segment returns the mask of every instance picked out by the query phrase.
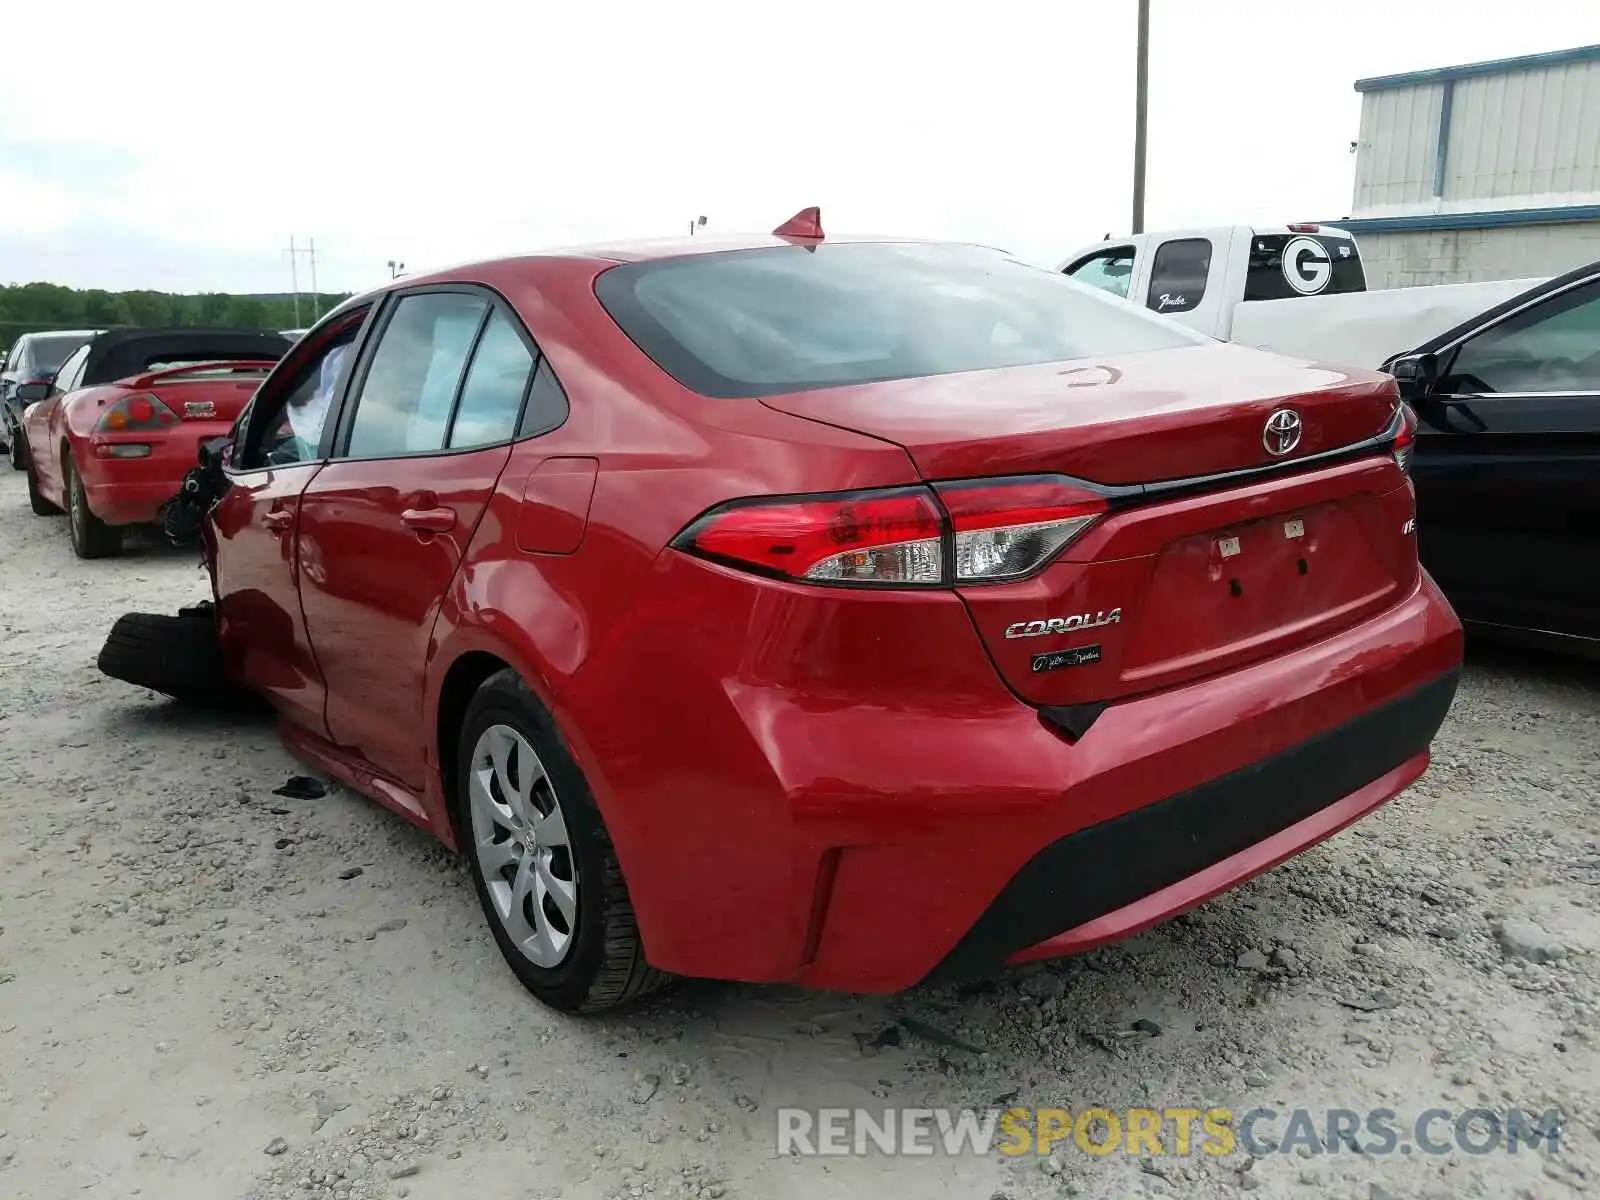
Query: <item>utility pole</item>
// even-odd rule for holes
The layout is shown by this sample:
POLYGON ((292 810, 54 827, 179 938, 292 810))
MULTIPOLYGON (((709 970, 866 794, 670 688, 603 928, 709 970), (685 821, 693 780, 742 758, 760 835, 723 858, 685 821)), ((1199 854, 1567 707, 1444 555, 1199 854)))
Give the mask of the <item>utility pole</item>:
POLYGON ((294 322, 296 328, 300 328, 300 296, 298 284, 298 252, 293 235, 291 235, 287 252, 290 258, 293 299, 294 322))
POLYGON ((316 254, 314 238, 308 239, 312 295, 313 323, 320 318, 320 297, 317 287, 316 264, 316 254))
POLYGON ((1148 81, 1149 0, 1138 0, 1135 133, 1132 214, 1132 234, 1143 233, 1145 205, 1148 81))
POLYGON ((391 274, 391 279, 397 278, 405 271, 405 262, 392 259, 386 262, 391 274))
POLYGON ((689 233, 692 237, 696 233, 698 228, 704 227, 707 223, 707 217, 702 215, 689 223, 689 233))

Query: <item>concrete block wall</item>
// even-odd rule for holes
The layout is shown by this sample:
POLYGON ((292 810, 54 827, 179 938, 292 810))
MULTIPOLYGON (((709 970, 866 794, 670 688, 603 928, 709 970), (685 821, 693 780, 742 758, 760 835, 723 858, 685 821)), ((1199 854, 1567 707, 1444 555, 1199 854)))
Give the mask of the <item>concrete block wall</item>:
POLYGON ((1556 275, 1600 259, 1600 220, 1466 230, 1389 232, 1357 235, 1369 289, 1508 279, 1556 275))

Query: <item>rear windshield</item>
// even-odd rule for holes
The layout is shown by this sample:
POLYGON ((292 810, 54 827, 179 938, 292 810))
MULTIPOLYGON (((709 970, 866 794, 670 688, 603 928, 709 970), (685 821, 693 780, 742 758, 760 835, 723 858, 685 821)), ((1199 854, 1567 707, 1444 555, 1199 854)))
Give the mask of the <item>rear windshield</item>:
POLYGON ((1209 339, 1116 298, 993 250, 964 246, 881 243, 843 243, 733 251, 627 264, 603 272, 596 282, 596 295, 619 326, 665 371, 691 390, 712 397, 737 398, 1193 345, 1209 339))
POLYGON ((63 336, 38 336, 30 339, 31 357, 35 368, 40 374, 53 375, 73 352, 89 340, 88 336, 67 335, 63 336))
POLYGON ((1244 299, 1248 301, 1281 299, 1310 295, 1326 295, 1365 291, 1366 285, 1363 268, 1354 240, 1344 237, 1297 234, 1258 234, 1254 234, 1249 257, 1244 299))

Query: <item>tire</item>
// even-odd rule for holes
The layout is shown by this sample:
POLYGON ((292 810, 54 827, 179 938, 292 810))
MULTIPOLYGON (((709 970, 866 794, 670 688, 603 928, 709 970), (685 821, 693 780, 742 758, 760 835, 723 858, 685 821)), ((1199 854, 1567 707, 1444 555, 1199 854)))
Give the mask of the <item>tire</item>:
POLYGON ((631 1003, 667 983, 672 977, 647 965, 633 909, 611 840, 582 773, 566 749, 551 717, 516 672, 504 669, 485 682, 469 704, 460 733, 455 784, 457 827, 481 906, 500 951, 518 980, 545 1005, 566 1013, 597 1013, 631 1003), (562 884, 570 883, 574 917, 565 917, 555 898, 562 884), (513 905, 517 881, 527 879, 530 889, 522 906, 513 905), (492 779, 486 790, 473 788, 473 775, 481 772, 492 779), (538 829, 545 829, 550 840, 538 844, 538 829), (532 820, 522 820, 517 808, 531 811, 532 820), (529 865, 543 860, 543 872, 529 865))
POLYGON ((68 497, 69 533, 73 550, 79 558, 93 559, 115 555, 122 549, 124 532, 122 527, 108 525, 100 520, 89 507, 84 486, 69 453, 64 452, 62 466, 68 497))
POLYGON ((115 622, 98 656, 98 667, 105 675, 188 703, 232 707, 249 702, 250 694, 230 681, 224 669, 214 616, 208 606, 184 611, 177 615, 127 613, 115 622))
POLYGON ((19 428, 8 426, 6 431, 8 439, 8 453, 10 464, 15 471, 23 471, 27 469, 28 463, 27 447, 26 440, 19 428))
POLYGON ((26 474, 28 493, 31 510, 36 516, 57 516, 62 514, 62 509, 45 497, 39 490, 36 476, 31 464, 26 468, 26 474))

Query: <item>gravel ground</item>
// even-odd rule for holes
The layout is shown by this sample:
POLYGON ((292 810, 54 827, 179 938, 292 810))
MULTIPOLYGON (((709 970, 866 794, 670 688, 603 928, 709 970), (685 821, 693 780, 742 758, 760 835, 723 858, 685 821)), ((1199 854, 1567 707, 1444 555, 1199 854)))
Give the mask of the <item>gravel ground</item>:
POLYGON ((398 818, 341 789, 312 802, 272 794, 296 768, 269 727, 188 713, 97 674, 93 660, 109 623, 126 608, 167 610, 205 593, 194 555, 141 544, 113 562, 75 561, 61 520, 30 516, 20 474, 0 477, 0 1154, 0 1196, 24 1200, 77 1196, 193 1198, 378 1197, 607 1200, 637 1196, 830 1200, 1073 1196, 1540 1197, 1600 1192, 1600 987, 1600 670, 1552 659, 1476 652, 1426 778, 1376 817, 1252 884, 1122 946, 974 986, 875 999, 691 982, 627 1015, 578 1021, 555 1017, 524 995, 496 955, 461 866, 398 818), (1229 1107, 1396 1109, 1403 1123, 1430 1107, 1561 1110, 1560 1153, 1367 1155, 1320 1152, 1090 1156, 1067 1144, 1049 1157, 794 1158, 775 1154, 776 1106, 988 1106, 1229 1107))

